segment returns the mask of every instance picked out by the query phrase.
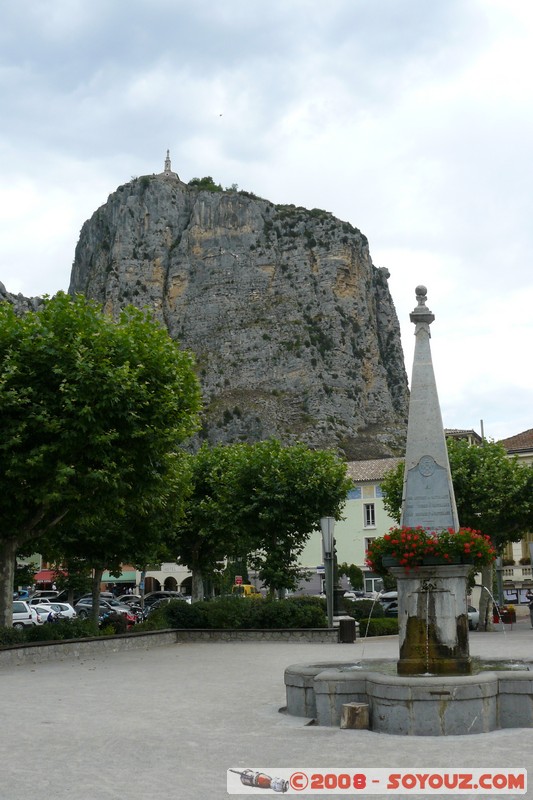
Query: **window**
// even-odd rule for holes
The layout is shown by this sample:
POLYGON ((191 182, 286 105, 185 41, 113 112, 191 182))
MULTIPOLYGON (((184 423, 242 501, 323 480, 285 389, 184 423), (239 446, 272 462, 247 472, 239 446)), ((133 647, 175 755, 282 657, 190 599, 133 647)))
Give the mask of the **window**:
POLYGON ((361 499, 361 487, 355 487, 348 491, 347 495, 347 499, 350 500, 357 500, 361 499))
POLYGON ((376 526, 375 519, 375 503, 366 503, 363 505, 364 521, 364 527, 367 528, 376 526))
POLYGON ((380 593, 383 589, 383 582, 381 578, 365 578, 365 593, 371 595, 375 593, 380 593))
POLYGON ((369 547, 371 543, 375 540, 375 537, 365 537, 364 541, 365 547, 365 553, 368 552, 369 547))

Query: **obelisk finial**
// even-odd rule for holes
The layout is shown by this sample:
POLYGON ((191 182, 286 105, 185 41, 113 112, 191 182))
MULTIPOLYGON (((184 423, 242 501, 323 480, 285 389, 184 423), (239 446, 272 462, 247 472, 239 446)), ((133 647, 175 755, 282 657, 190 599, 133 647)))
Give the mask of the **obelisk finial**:
POLYGON ((427 293, 427 287, 420 285, 415 288, 416 299, 418 304, 410 315, 410 320, 417 325, 415 332, 415 336, 419 329, 418 327, 420 323, 424 324, 428 334, 430 335, 429 326, 435 319, 434 314, 426 307, 427 293))

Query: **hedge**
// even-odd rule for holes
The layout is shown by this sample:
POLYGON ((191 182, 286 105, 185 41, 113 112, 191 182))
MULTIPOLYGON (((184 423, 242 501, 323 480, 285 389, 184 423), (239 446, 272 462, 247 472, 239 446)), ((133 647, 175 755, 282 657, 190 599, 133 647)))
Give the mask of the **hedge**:
POLYGON ((73 619, 67 619, 60 622, 29 626, 22 628, 12 628, 6 627, 0 628, 0 646, 7 646, 17 644, 23 644, 27 642, 56 641, 70 639, 86 638, 101 635, 112 634, 117 631, 113 628, 108 628, 101 630, 91 620, 73 619))
POLYGON ((378 601, 370 599, 365 599, 354 601, 344 598, 344 605, 348 614, 358 620, 366 619, 370 618, 374 619, 379 618, 383 618, 385 614, 382 604, 378 601))
POLYGON ((167 628, 242 629, 297 628, 322 628, 327 626, 327 619, 321 603, 312 598, 293 598, 281 601, 266 599, 238 598, 218 598, 207 601, 202 601, 190 605, 183 601, 177 600, 152 613, 142 625, 136 626, 135 630, 149 630, 167 628))
POLYGON ((397 618, 386 617, 372 618, 368 619, 361 619, 359 622, 359 638, 372 637, 370 636, 393 635, 398 633, 398 622, 397 618))

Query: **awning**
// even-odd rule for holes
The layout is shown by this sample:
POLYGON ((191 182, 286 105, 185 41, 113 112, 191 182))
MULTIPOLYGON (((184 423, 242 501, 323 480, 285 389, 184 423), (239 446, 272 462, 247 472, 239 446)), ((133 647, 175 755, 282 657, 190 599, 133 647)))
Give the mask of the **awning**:
POLYGON ((122 583, 126 582, 131 583, 135 583, 136 579, 136 571, 123 571, 119 577, 112 576, 109 571, 105 571, 102 576, 102 582, 111 583, 122 583))
POLYGON ((50 570, 41 570, 34 575, 34 581, 37 583, 51 583, 55 581, 59 575, 66 576, 64 575, 68 574, 62 571, 50 570))

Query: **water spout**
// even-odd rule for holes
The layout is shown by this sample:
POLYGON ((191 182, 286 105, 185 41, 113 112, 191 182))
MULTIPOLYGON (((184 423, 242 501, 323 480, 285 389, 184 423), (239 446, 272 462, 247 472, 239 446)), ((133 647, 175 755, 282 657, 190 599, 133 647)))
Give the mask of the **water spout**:
POLYGON ((498 621, 501 625, 505 638, 506 634, 506 628, 502 618, 499 605, 491 591, 484 584, 480 587, 487 592, 492 601, 494 607, 496 611, 498 617, 498 621))

